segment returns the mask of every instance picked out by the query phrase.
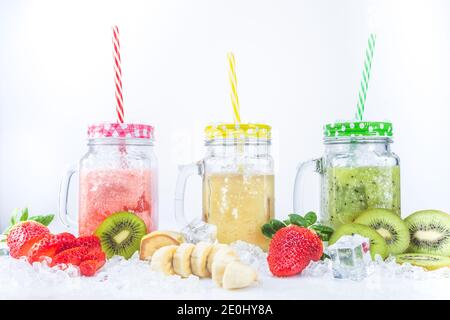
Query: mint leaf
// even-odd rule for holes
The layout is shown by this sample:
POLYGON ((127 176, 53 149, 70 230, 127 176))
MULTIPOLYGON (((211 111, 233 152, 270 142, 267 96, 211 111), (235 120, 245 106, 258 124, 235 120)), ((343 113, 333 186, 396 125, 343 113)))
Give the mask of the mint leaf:
POLYGON ((314 212, 310 211, 312 212, 308 212, 304 217, 304 218, 307 222, 309 227, 310 226, 314 225, 314 224, 317 220, 317 216, 314 212))
POLYGON ((318 232, 317 234, 322 241, 325 242, 325 241, 329 241, 329 240, 331 236, 328 234, 326 234, 318 232))
POLYGON ((30 218, 27 220, 30 220, 38 222, 46 226, 47 226, 53 221, 54 217, 55 216, 51 214, 49 215, 44 215, 28 217, 30 218))
POLYGON ((306 219, 301 216, 297 214, 290 214, 289 216, 288 214, 291 224, 293 224, 297 225, 301 227, 307 227, 308 225, 308 221, 307 223, 306 219))
POLYGON ((329 241, 330 238, 334 231, 333 229, 327 226, 323 225, 314 225, 310 227, 312 230, 316 231, 316 232, 322 241, 329 241))
POLYGON ((330 227, 323 225, 318 224, 316 225, 311 226, 311 229, 315 230, 315 231, 331 235, 334 231, 334 229, 330 227))
POLYGON ((270 239, 271 239, 276 232, 273 228, 270 223, 266 223, 268 224, 264 224, 261 228, 261 230, 264 236, 270 239))
POLYGON ((25 221, 27 220, 29 215, 28 208, 24 208, 22 211, 22 214, 20 218, 20 221, 25 221))
POLYGON ((282 222, 287 226, 291 224, 291 223, 290 219, 287 219, 282 222))
POLYGON ((270 224, 272 228, 275 232, 282 228, 286 227, 286 225, 282 222, 278 220, 274 219, 273 219, 269 221, 269 225, 270 224))

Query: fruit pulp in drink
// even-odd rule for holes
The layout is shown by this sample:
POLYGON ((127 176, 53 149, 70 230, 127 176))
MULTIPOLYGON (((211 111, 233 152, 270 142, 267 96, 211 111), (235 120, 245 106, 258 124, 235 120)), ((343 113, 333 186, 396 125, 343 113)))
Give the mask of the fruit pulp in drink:
POLYGON ((324 197, 322 201, 325 212, 329 219, 330 224, 335 227, 353 221, 361 211, 374 208, 381 208, 391 210, 400 216, 400 170, 399 166, 368 166, 366 167, 336 167, 328 168, 324 177, 325 181, 323 185, 325 189, 322 193, 324 197))
POLYGON ((262 235, 261 227, 274 217, 274 176, 270 174, 235 174, 221 173, 219 174, 208 174, 204 176, 203 187, 203 216, 204 220, 217 226, 217 238, 220 243, 230 243, 238 240, 242 240, 259 246, 266 251, 268 247, 269 240, 262 235))
POLYGON ((151 170, 131 169, 106 169, 102 170, 83 170, 80 174, 79 197, 79 232, 80 236, 92 235, 103 220, 112 214, 125 211, 134 213, 144 221, 147 227, 148 232, 155 230, 157 226, 157 220, 156 205, 155 201, 156 197, 156 179, 155 175, 151 170))

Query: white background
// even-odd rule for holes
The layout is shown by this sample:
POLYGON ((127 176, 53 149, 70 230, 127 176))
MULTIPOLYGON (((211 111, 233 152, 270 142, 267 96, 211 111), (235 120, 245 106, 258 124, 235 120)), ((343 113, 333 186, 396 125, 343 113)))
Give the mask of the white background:
MULTIPOLYGON (((232 120, 226 64, 226 52, 232 49, 236 53, 238 85, 243 121, 266 122, 274 127, 274 156, 277 164, 276 179, 276 211, 280 218, 292 210, 292 189, 297 163, 319 155, 323 152, 321 129, 324 123, 337 119, 348 119, 353 117, 368 32, 376 32, 378 36, 366 108, 367 119, 388 119, 394 123, 395 137, 394 151, 401 156, 403 216, 420 209, 433 208, 450 211, 449 131, 450 81, 450 1, 415 1, 255 0, 49 1, 16 1, 0 0, 0 223, 5 228, 10 212, 16 207, 30 206, 32 213, 56 213, 59 178, 67 164, 77 161, 86 150, 85 135, 87 124, 100 121, 115 121, 111 35, 111 24, 119 24, 121 34, 125 111, 126 121, 150 123, 156 127, 156 150, 160 163, 160 219, 162 228, 173 227, 173 196, 178 164, 191 162, 202 157, 203 128, 207 123, 232 120)), ((194 179, 189 185, 187 208, 191 215, 200 215, 200 179, 194 179)), ((307 208, 314 208, 317 195, 316 183, 311 183, 307 208)))

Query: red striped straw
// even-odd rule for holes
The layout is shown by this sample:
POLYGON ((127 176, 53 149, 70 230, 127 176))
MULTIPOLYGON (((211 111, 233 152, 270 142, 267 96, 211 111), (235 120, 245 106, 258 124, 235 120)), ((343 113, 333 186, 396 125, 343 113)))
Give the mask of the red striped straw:
POLYGON ((124 121, 123 97, 122 90, 122 78, 121 61, 120 52, 119 31, 118 26, 112 26, 113 34, 113 54, 114 60, 115 82, 115 96, 117 104, 116 109, 119 123, 123 123, 124 121))

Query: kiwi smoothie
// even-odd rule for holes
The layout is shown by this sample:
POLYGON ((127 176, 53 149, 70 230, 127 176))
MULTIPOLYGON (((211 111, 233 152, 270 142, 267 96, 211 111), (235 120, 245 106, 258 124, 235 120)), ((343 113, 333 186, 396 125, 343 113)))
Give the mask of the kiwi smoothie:
POLYGON ((391 210, 400 216, 400 170, 399 166, 368 166, 366 167, 331 167, 327 168, 324 176, 323 190, 322 194, 326 195, 323 200, 324 210, 328 215, 330 224, 335 227, 351 222, 356 218, 361 211, 374 208, 381 208, 391 210))

